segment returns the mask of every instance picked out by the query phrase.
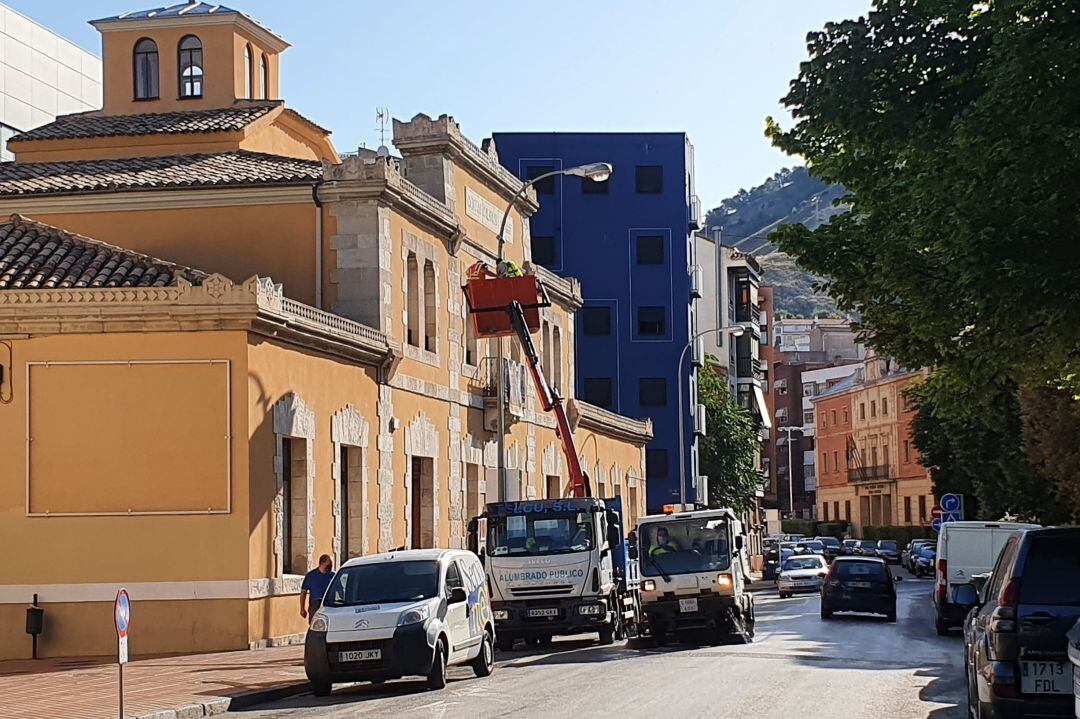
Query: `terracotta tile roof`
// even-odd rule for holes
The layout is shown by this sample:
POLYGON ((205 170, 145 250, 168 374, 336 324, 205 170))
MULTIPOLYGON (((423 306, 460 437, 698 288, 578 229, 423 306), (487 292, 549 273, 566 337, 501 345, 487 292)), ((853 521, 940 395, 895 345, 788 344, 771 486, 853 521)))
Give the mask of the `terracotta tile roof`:
POLYGON ((249 152, 222 153, 75 161, 67 162, 0 163, 0 196, 45 194, 129 191, 158 188, 186 188, 311 183, 322 177, 322 162, 249 152))
POLYGON ((221 108, 126 115, 104 115, 97 112, 71 114, 62 116, 48 124, 14 136, 13 141, 28 140, 66 139, 163 134, 205 133, 240 130, 283 103, 279 100, 246 101, 242 104, 221 108))
POLYGON ((68 232, 58 228, 31 220, 16 214, 0 225, 0 290, 58 289, 63 288, 121 288, 174 286, 180 277, 197 286, 208 276, 203 272, 174 264, 68 232))

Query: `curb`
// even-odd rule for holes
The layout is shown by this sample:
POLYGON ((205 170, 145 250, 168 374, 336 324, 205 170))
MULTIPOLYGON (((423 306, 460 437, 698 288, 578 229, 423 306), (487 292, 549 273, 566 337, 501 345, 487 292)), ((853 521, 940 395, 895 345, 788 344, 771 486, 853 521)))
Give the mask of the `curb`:
POLYGON ((228 698, 222 698, 206 702, 187 705, 178 708, 161 710, 135 715, 130 719, 200 719, 207 717, 222 715, 227 712, 245 709, 261 703, 276 701, 310 691, 310 684, 306 681, 275 686, 244 693, 228 698))

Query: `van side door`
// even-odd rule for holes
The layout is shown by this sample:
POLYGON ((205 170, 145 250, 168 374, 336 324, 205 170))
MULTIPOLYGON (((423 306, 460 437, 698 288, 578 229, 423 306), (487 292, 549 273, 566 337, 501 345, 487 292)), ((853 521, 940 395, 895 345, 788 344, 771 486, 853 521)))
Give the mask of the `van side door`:
POLYGON ((457 559, 448 562, 443 594, 447 607, 445 621, 446 627, 450 640, 450 660, 459 659, 468 652, 469 646, 468 616, 469 610, 468 595, 457 559), (455 588, 464 593, 466 597, 464 601, 455 601, 453 596, 455 588))

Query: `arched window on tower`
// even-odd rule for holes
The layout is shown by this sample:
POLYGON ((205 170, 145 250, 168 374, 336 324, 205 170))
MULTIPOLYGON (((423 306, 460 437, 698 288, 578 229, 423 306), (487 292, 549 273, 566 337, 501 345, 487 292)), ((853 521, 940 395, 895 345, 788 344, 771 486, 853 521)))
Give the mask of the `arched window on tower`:
POLYGON ((262 99, 269 99, 269 89, 270 85, 269 78, 269 73, 266 56, 263 53, 260 57, 261 95, 262 99))
POLYGON ((203 53, 201 41, 195 35, 188 35, 181 39, 178 48, 179 94, 181 98, 198 98, 203 96, 203 53))
POLYGON ((142 38, 134 45, 133 58, 134 97, 137 100, 157 99, 159 95, 159 62, 157 44, 149 38, 142 38))
POLYGON ((246 44, 244 50, 244 74, 246 86, 246 97, 253 100, 256 96, 254 70, 251 44, 246 44))

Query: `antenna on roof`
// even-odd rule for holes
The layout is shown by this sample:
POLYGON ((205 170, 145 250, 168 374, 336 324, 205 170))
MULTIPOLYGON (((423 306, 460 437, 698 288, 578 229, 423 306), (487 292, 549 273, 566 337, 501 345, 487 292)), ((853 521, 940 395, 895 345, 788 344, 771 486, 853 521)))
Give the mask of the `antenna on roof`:
POLYGON ((380 144, 377 149, 376 154, 381 157, 388 157, 390 153, 386 143, 386 124, 390 116, 388 108, 376 108, 376 120, 380 127, 377 128, 379 132, 380 144))

